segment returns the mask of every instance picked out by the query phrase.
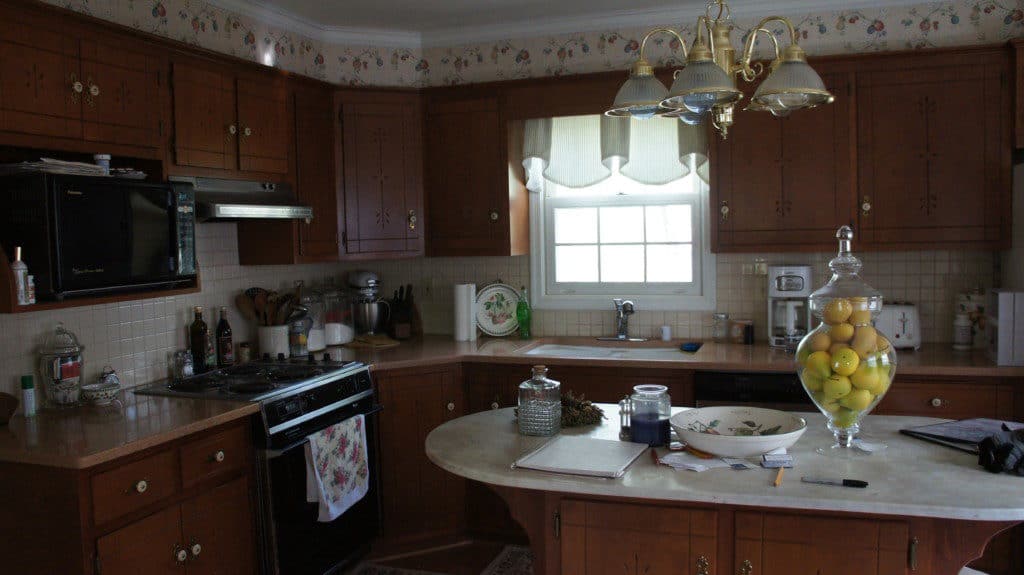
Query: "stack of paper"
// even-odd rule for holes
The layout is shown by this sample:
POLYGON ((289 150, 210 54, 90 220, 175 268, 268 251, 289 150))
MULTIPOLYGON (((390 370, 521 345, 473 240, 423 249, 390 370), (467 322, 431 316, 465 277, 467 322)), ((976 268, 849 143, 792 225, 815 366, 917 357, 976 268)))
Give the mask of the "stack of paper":
POLYGON ((668 453, 660 458, 660 463, 670 466, 677 470, 687 470, 699 472, 714 468, 729 467, 729 464, 719 458, 709 459, 704 459, 686 452, 680 451, 668 453))
POLYGON ((610 478, 620 477, 637 457, 647 449, 648 445, 614 440, 607 440, 585 437, 560 435, 546 443, 538 449, 514 462, 513 468, 525 468, 560 473, 610 478))

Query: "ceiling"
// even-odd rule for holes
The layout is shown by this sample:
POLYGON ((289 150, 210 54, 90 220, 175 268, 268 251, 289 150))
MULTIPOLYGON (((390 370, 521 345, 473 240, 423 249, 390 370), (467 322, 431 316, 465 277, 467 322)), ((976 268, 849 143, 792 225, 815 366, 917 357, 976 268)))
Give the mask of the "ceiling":
MULTIPOLYGON (((704 10, 705 0, 495 0, 208 0, 212 4, 321 40, 342 43, 411 47, 432 46, 450 46, 465 43, 630 27, 645 27, 655 23, 681 25, 691 25, 704 10)), ((729 4, 737 17, 758 17, 772 13, 795 15, 824 11, 916 3, 921 0, 731 0, 729 4)))

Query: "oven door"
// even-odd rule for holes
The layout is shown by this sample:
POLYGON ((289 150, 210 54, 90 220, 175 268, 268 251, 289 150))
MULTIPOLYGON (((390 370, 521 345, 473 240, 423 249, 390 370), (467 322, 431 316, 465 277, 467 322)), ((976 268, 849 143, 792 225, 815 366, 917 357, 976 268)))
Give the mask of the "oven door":
POLYGON ((260 489, 260 496, 264 518, 264 539, 268 548, 264 564, 265 572, 286 575, 319 575, 339 573, 356 563, 369 549, 380 528, 379 468, 377 413, 381 409, 368 398, 307 422, 317 426, 310 429, 308 435, 361 413, 365 417, 370 485, 367 493, 362 499, 333 521, 324 524, 318 521, 318 504, 306 501, 306 470, 305 447, 307 440, 300 440, 279 450, 263 450, 259 457, 263 473, 260 489))

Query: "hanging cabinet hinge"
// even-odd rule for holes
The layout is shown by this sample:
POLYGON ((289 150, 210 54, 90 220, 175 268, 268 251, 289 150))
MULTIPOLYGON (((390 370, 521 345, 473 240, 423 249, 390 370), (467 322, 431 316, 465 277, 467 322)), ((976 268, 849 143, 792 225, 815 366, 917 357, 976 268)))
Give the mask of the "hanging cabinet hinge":
POLYGON ((553 519, 553 527, 554 535, 555 539, 559 539, 561 530, 561 517, 559 511, 555 511, 553 519))
POLYGON ((908 568, 912 571, 917 571, 917 548, 919 543, 919 539, 917 537, 913 537, 909 542, 908 547, 908 568))

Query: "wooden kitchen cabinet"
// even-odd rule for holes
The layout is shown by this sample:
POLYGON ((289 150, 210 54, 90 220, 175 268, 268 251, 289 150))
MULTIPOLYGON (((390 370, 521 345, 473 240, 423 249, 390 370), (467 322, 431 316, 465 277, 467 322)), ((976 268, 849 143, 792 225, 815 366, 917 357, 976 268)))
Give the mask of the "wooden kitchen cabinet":
POLYGON ((428 95, 426 126, 426 189, 429 220, 428 252, 429 256, 500 256, 529 254, 529 204, 521 167, 521 134, 517 146, 510 145, 510 139, 515 139, 514 130, 523 130, 521 121, 513 127, 503 118, 498 97, 461 98, 444 92, 428 95))
POLYGON ((168 575, 183 572, 184 562, 178 562, 179 549, 183 549, 181 542, 181 506, 172 506, 151 515, 128 526, 101 537, 96 541, 97 563, 101 574, 128 574, 141 573, 144 565, 146 574, 155 575, 168 575))
POLYGON ((382 409, 380 419, 382 521, 384 537, 392 544, 429 540, 457 534, 464 524, 465 481, 437 467, 426 457, 424 446, 427 435, 436 427, 465 413, 464 396, 457 368, 449 366, 381 372, 374 376, 382 409))
POLYGON ((245 174, 275 179, 290 172, 290 149, 292 145, 292 113, 288 105, 287 86, 283 80, 272 75, 241 75, 233 73, 228 67, 203 61, 181 58, 172 63, 172 84, 174 119, 173 164, 168 171, 177 174, 224 177, 225 173, 245 174))
POLYGON ((714 575, 726 572, 718 568, 718 513, 712 509, 655 506, 563 499, 560 509, 561 574, 566 575, 637 575, 671 573, 699 573, 703 575, 714 575))
POLYGON ((344 214, 339 209, 343 202, 336 163, 335 129, 337 122, 334 112, 333 91, 326 87, 296 88, 294 95, 295 131, 296 195, 301 203, 312 207, 314 216, 310 223, 298 222, 298 257, 302 262, 322 261, 337 261, 341 251, 340 236, 344 214))
POLYGON ((376 94, 343 92, 338 95, 339 116, 341 120, 341 153, 344 188, 345 227, 342 237, 346 255, 357 258, 384 257, 410 257, 424 254, 422 114, 419 94, 390 92, 376 94))
POLYGON ((725 141, 713 132, 711 160, 712 250, 718 252, 783 251, 826 251, 834 248, 834 233, 837 228, 853 222, 854 191, 851 178, 851 75, 841 72, 822 75, 827 87, 837 97, 834 103, 779 118, 763 112, 737 111, 736 123, 725 141))
POLYGON ((1014 417, 1014 387, 999 380, 988 382, 974 378, 924 377, 900 375, 897 370, 897 377, 889 391, 873 412, 878 414, 918 416, 958 419, 977 417, 1000 419, 1010 419, 1014 417))
POLYGON ((899 249, 935 249, 945 247, 991 249, 1006 247, 1009 231, 1011 129, 1006 119, 1011 116, 1008 76, 1009 57, 1006 50, 996 49, 940 54, 923 53, 877 61, 856 71, 859 240, 871 247, 899 249))

